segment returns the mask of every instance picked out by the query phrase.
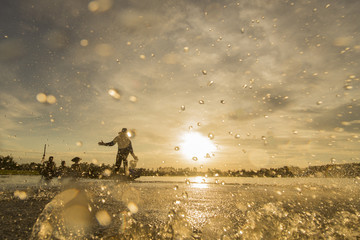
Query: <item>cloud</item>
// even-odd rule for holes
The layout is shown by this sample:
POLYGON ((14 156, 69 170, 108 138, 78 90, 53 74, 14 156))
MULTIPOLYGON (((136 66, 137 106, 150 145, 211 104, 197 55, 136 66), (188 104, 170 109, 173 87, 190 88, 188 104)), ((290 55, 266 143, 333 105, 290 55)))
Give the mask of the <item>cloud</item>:
POLYGON ((344 132, 342 131, 353 133, 360 133, 360 105, 352 103, 344 104, 338 107, 329 110, 314 118, 314 121, 310 124, 307 125, 318 130, 324 130, 336 132, 344 132))
MULTIPOLYGON (((31 134, 22 140, 1 139, 5 144, 30 149, 45 139, 57 146, 56 154, 86 152, 96 155, 92 150, 102 152, 94 146, 99 139, 111 138, 124 126, 138 130, 134 141, 145 157, 156 163, 170 156, 174 162, 181 161, 181 156, 171 154, 181 135, 189 131, 198 131, 205 136, 210 132, 214 133, 219 145, 224 149, 217 160, 236 164, 238 155, 234 137, 227 141, 228 132, 250 133, 257 138, 272 130, 276 139, 272 151, 280 151, 283 144, 279 139, 292 139, 294 129, 309 137, 321 130, 333 134, 358 133, 358 106, 354 103, 351 115, 346 105, 359 95, 359 72, 356 63, 360 52, 356 39, 358 25, 356 21, 359 4, 356 0, 342 3, 333 2, 328 5, 318 2, 299 1, 295 2, 259 1, 232 3, 221 3, 205 1, 152 2, 126 1, 115 1, 101 11, 95 10, 85 2, 59 1, 30 1, 20 4, 8 3, 7 11, 0 9, 0 19, 8 23, 4 29, 5 38, 0 40, 1 62, 1 109, 7 112, 7 117, 2 119, 2 132, 12 135, 25 129, 31 129, 31 134), (57 104, 49 105, 41 104, 34 98, 39 92, 56 96, 57 104), (119 90, 120 99, 114 99, 107 92, 113 88, 119 90), (74 143, 81 140, 85 143, 81 149, 75 148, 74 143), (129 97, 136 97, 136 101, 130 101, 129 97), (179 109, 184 104, 185 112, 179 109)), ((281 159, 290 159, 304 161, 305 157, 296 156, 296 151, 288 150, 281 159)), ((248 149, 263 151, 263 146, 248 139, 248 149)), ((112 163, 113 159, 109 154, 108 161, 112 163)), ((267 163, 274 164, 271 158, 267 163)))

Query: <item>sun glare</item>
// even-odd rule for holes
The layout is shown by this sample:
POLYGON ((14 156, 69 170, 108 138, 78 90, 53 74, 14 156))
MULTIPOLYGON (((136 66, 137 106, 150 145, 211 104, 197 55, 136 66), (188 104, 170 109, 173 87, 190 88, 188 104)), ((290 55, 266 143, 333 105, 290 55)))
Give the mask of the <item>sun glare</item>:
POLYGON ((211 154, 211 153, 215 152, 216 148, 213 142, 208 138, 204 136, 197 132, 191 132, 183 135, 182 140, 182 144, 180 145, 180 149, 183 155, 188 159, 196 161, 197 160, 201 160, 206 158, 210 158, 211 154))

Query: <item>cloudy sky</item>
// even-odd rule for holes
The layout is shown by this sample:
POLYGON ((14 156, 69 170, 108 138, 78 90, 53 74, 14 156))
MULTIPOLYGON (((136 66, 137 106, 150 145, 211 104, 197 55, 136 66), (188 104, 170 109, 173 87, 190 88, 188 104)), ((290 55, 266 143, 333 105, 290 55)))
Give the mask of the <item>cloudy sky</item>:
POLYGON ((134 130, 135 135, 132 139, 134 149, 140 160, 138 167, 195 167, 229 169, 252 169, 290 165, 303 167, 331 163, 359 162, 360 102, 359 76, 360 40, 359 1, 260 0, 252 1, 178 1, 98 0, 92 1, 48 0, 3 1, 0 11, 0 155, 11 155, 19 162, 41 161, 43 146, 47 143, 47 156, 53 155, 57 163, 78 156, 88 162, 111 163, 115 161, 116 147, 97 146, 99 140, 111 141, 123 127, 134 130))

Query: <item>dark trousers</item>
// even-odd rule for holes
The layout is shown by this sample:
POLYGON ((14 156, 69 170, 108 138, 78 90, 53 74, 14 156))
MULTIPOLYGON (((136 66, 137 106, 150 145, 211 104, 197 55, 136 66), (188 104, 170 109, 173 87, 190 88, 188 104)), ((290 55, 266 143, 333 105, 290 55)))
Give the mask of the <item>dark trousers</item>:
POLYGON ((116 160, 115 166, 115 170, 117 173, 120 169, 122 161, 123 162, 124 172, 124 174, 128 165, 128 163, 127 158, 130 152, 130 149, 128 148, 124 148, 122 149, 118 149, 116 160))

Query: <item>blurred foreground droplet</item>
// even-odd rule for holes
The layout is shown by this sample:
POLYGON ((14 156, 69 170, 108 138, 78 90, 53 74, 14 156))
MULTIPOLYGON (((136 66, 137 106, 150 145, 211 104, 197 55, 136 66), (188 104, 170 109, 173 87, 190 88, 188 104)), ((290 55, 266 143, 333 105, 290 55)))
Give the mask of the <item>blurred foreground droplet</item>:
POLYGON ((197 157, 193 157, 192 159, 193 161, 197 161, 199 159, 197 157))
POLYGON ((41 103, 47 103, 52 104, 56 103, 56 97, 52 95, 47 95, 43 93, 38 93, 36 96, 37 101, 41 103))
POLYGON ((111 170, 109 169, 105 169, 103 172, 103 176, 107 177, 111 176, 111 170))
POLYGON ((127 131, 127 136, 130 138, 134 138, 136 135, 136 130, 135 129, 131 129, 127 131))
POLYGON ((88 40, 84 39, 83 39, 80 41, 80 45, 84 47, 88 46, 88 40))
POLYGON ((40 93, 36 95, 36 97, 37 101, 41 103, 45 103, 47 98, 47 97, 44 93, 40 93))
POLYGON ((199 100, 199 104, 204 104, 204 100, 199 100))
POLYGON ((179 151, 181 149, 177 146, 173 149, 175 149, 175 151, 179 151))
POLYGON ((111 222, 111 218, 107 211, 105 210, 101 210, 96 213, 96 218, 100 225, 104 226, 108 226, 111 222))
POLYGON ((53 104, 56 103, 56 97, 52 95, 48 95, 47 97, 47 101, 49 104, 53 104))
POLYGON ((213 133, 209 133, 208 136, 210 139, 214 139, 214 134, 213 133))
POLYGON ((104 12, 108 10, 112 7, 113 3, 113 0, 96 0, 89 2, 88 7, 89 11, 94 12, 104 12))
POLYGON ((109 95, 115 99, 119 100, 121 97, 121 96, 118 90, 116 89, 109 89, 108 92, 109 95))
POLYGON ((137 102, 137 97, 134 96, 130 96, 129 99, 129 101, 134 103, 137 102))
POLYGON ((185 111, 185 106, 183 104, 180 109, 181 111, 185 111))
POLYGON ((76 141, 76 146, 81 147, 83 145, 82 141, 78 141, 77 143, 76 141))
POLYGON ((128 205, 128 207, 131 213, 137 213, 138 211, 138 206, 133 202, 129 202, 128 205))
POLYGON ((14 193, 14 197, 16 197, 20 199, 20 200, 24 200, 27 199, 27 193, 23 191, 16 190, 14 193))

